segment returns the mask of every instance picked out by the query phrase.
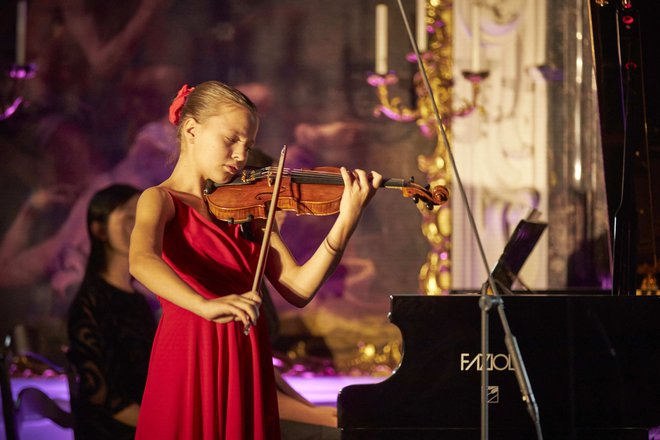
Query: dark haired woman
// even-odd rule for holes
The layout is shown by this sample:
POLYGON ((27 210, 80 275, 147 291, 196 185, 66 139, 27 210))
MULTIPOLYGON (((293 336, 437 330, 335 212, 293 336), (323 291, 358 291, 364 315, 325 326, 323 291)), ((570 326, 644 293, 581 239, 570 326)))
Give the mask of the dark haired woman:
POLYGON ((135 220, 135 213, 139 190, 127 185, 113 185, 96 193, 91 200, 87 216, 87 229, 92 244, 86 271, 81 287, 69 310, 68 327, 70 343, 69 359, 80 379, 78 396, 73 403, 76 416, 76 439, 133 439, 148 368, 149 356, 156 326, 152 312, 145 297, 134 289, 128 269, 128 253, 130 236, 135 220))

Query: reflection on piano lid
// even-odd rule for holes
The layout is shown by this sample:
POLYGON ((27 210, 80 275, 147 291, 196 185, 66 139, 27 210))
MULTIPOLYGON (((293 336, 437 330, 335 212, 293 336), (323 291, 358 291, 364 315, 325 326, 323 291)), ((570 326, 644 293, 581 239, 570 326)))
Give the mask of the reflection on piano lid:
MULTIPOLYGON (((517 339, 540 410, 540 417, 545 439, 648 439, 648 429, 660 424, 660 297, 566 295, 518 295, 505 297, 505 305, 512 330, 517 339)), ((480 416, 480 311, 476 294, 442 296, 398 295, 391 297, 390 319, 402 332, 404 354, 401 364, 392 376, 377 384, 348 386, 342 389, 338 398, 338 415, 343 439, 421 439, 425 438, 474 439, 479 438, 480 416)), ((494 439, 535 439, 532 423, 525 409, 505 345, 500 321, 495 315, 490 321, 490 357, 486 363, 490 370, 490 437, 494 439)))

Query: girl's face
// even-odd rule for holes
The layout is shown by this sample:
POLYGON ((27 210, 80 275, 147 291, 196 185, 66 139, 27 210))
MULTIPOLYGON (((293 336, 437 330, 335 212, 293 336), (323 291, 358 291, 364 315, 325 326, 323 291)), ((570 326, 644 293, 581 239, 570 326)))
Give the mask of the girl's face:
POLYGON ((203 179, 210 179, 217 183, 227 183, 237 174, 242 171, 246 163, 249 151, 253 147, 258 129, 258 119, 247 109, 238 105, 224 105, 218 115, 210 117, 203 123, 195 123, 192 149, 195 163, 203 179))
POLYGON ((106 246, 112 252, 128 255, 130 236, 135 223, 135 213, 139 194, 136 194, 123 204, 112 211, 108 217, 107 224, 107 239, 106 246))

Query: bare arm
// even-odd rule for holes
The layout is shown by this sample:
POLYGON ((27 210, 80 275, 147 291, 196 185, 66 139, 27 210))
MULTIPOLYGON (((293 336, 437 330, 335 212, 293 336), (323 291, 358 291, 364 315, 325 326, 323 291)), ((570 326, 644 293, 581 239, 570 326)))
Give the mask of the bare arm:
POLYGON ((337 412, 336 408, 328 406, 322 406, 308 405, 295 398, 288 395, 279 390, 277 392, 278 406, 281 419, 316 425, 320 425, 337 428, 337 412))
POLYGON ((333 427, 337 428, 337 413, 336 408, 327 406, 317 406, 310 402, 289 385, 282 376, 278 369, 274 369, 274 373, 277 392, 278 405, 281 419, 311 424, 333 427))
POLYGON ((302 265, 298 265, 277 231, 273 231, 267 269, 268 277, 271 283, 288 302, 299 307, 305 306, 335 269, 352 234, 355 229, 365 207, 379 186, 382 179, 382 175, 372 172, 370 176, 364 171, 360 170, 350 173, 342 167, 341 171, 345 187, 337 219, 326 238, 309 260, 302 265))
POLYGON ((162 188, 154 187, 144 191, 139 200, 136 213, 136 222, 132 233, 129 254, 129 265, 131 274, 149 290, 171 302, 204 318, 219 323, 225 323, 240 319, 244 325, 255 324, 258 317, 258 309, 261 299, 254 291, 239 295, 228 295, 213 299, 205 299, 179 277, 162 258, 163 239, 165 227, 174 215, 174 206, 169 194, 162 188))

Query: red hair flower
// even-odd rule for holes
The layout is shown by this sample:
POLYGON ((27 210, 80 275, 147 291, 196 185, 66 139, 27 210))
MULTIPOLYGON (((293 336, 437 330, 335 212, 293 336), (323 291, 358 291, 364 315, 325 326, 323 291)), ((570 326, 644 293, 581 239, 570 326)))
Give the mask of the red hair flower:
POLYGON ((173 125, 177 126, 180 121, 181 112, 186 100, 187 96, 194 91, 195 87, 190 87, 186 84, 184 84, 177 94, 170 106, 169 111, 169 120, 173 125))

